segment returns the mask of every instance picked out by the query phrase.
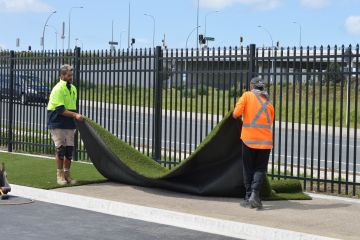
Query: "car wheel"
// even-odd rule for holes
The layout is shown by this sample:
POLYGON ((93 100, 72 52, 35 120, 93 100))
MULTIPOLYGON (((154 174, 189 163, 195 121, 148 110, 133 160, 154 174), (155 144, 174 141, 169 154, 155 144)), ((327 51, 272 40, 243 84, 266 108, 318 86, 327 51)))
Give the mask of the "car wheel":
POLYGON ((27 98, 25 94, 22 94, 21 97, 21 104, 26 105, 27 103, 27 98))

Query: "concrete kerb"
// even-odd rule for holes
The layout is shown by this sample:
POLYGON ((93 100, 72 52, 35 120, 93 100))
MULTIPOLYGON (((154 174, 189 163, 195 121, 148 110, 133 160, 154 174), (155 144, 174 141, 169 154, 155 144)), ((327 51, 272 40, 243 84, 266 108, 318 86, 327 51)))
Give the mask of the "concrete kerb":
POLYGON ((106 200, 102 200, 95 198, 75 195, 71 194, 33 188, 16 185, 12 185, 12 195, 29 198, 36 200, 71 207, 122 217, 166 225, 183 228, 215 234, 231 237, 246 239, 251 239, 286 240, 290 239, 295 240, 329 240, 334 238, 325 237, 309 234, 262 226, 201 216, 154 208, 106 200))

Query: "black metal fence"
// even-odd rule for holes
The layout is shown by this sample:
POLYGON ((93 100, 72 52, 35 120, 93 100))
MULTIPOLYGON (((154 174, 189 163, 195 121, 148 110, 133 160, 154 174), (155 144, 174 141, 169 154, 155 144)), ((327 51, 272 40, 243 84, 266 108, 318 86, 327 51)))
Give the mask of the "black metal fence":
MULTIPOLYGON (((356 160, 360 155, 357 135, 359 102, 359 46, 314 48, 256 49, 255 44, 245 48, 181 49, 164 50, 159 47, 152 49, 131 49, 114 52, 106 51, 81 51, 77 49, 73 52, 0 52, 0 125, 0 145, 9 150, 45 154, 54 154, 54 147, 46 127, 47 121, 46 104, 50 90, 57 83, 59 66, 64 63, 74 64, 74 81, 79 93, 79 111, 140 151, 169 167, 173 167, 187 157, 234 105, 239 96, 249 88, 249 79, 257 74, 265 79, 276 113, 273 129, 275 142, 269 166, 269 173, 274 177, 303 179, 305 189, 314 189, 355 195, 359 193, 360 162, 356 160)), ((87 156, 81 141, 77 139, 76 159, 86 160, 87 156)))

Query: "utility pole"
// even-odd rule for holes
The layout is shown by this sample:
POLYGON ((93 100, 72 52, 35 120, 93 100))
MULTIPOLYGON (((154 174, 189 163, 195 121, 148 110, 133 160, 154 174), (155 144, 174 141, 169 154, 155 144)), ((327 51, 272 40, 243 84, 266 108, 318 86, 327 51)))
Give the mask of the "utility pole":
POLYGON ((61 37, 62 41, 62 48, 64 52, 64 46, 65 32, 65 22, 63 22, 62 25, 62 33, 61 37))
POLYGON ((198 45, 199 41, 198 40, 199 34, 198 30, 199 22, 199 0, 197 2, 197 25, 196 23, 197 29, 196 27, 197 31, 196 42, 197 49, 198 49, 198 45))
POLYGON ((131 21, 130 12, 130 3, 129 1, 128 14, 128 50, 130 47, 130 43, 131 45, 130 40, 130 19, 131 21))

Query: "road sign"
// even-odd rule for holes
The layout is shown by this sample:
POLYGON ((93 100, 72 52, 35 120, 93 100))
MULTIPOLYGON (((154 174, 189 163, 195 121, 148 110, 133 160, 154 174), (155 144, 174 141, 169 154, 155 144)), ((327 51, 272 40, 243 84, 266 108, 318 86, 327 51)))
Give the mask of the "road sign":
POLYGON ((208 41, 215 41, 215 38, 213 37, 206 37, 204 38, 208 41))
POLYGON ((110 41, 109 44, 112 45, 118 45, 118 42, 110 41))

